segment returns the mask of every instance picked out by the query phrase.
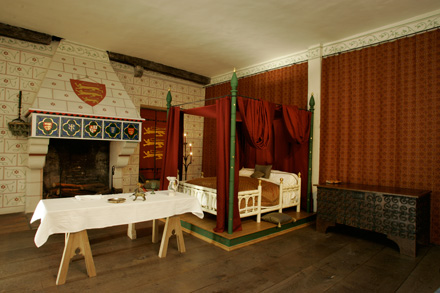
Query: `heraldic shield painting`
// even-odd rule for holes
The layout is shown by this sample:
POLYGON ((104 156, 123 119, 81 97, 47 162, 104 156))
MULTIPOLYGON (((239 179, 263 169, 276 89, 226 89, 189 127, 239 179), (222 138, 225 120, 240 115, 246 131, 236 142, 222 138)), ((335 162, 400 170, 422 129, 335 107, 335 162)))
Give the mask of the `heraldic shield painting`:
POLYGON ((139 173, 147 180, 159 179, 163 161, 163 151, 165 138, 166 122, 166 112, 149 109, 141 109, 141 117, 146 120, 142 123, 142 138, 140 146, 139 173))
POLYGON ((80 80, 70 79, 71 85, 76 95, 83 101, 92 107, 98 104, 105 98, 106 94, 106 88, 104 84, 89 82, 80 80))

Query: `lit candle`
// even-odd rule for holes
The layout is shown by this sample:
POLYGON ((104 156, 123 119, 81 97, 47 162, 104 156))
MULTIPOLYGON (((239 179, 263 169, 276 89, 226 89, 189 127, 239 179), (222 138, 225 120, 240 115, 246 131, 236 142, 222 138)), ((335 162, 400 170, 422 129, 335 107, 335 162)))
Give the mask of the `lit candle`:
POLYGON ((190 153, 192 149, 192 143, 189 144, 190 149, 190 153))
POLYGON ((184 143, 186 143, 186 138, 187 134, 185 132, 184 134, 184 143))
POLYGON ((191 151, 190 153, 190 163, 192 163, 192 157, 193 153, 191 151))

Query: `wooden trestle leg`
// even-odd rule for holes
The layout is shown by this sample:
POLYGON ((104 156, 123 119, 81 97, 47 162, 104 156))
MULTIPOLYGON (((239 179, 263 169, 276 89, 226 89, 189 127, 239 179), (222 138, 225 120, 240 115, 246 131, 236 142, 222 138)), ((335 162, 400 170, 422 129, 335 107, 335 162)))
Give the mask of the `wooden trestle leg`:
POLYGON ((166 257, 169 240, 169 239, 173 234, 173 230, 175 234, 177 239, 178 252, 183 253, 186 251, 180 222, 180 217, 178 216, 173 216, 168 218, 167 217, 162 237, 159 253, 159 257, 161 258, 166 257))
POLYGON ((61 285, 65 283, 70 262, 71 258, 78 254, 75 252, 79 249, 78 253, 84 256, 88 276, 92 277, 96 276, 96 271, 92 255, 89 241, 86 230, 74 233, 66 233, 65 244, 64 250, 56 281, 56 285, 61 285))

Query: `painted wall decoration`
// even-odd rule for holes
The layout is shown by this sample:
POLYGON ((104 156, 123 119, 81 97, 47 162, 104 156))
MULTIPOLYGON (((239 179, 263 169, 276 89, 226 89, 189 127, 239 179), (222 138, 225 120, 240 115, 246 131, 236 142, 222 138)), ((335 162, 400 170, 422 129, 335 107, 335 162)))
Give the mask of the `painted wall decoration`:
POLYGON ((146 179, 159 179, 163 160, 163 151, 165 138, 166 122, 166 112, 162 111, 157 111, 150 109, 141 109, 141 117, 145 119, 142 125, 142 139, 140 147, 139 172, 146 179))
POLYGON ((138 140, 139 136, 139 132, 140 126, 139 128, 139 123, 124 122, 123 125, 124 130, 123 131, 123 139, 126 140, 138 140))
POLYGON ((31 122, 37 126, 32 128, 31 137, 67 138, 109 140, 140 141, 141 133, 140 135, 141 122, 137 121, 120 121, 109 119, 105 119, 85 117, 73 117, 60 115, 32 113, 31 116, 31 122))
POLYGON ((58 117, 44 116, 38 116, 36 120, 36 126, 37 124, 36 131, 36 135, 38 136, 53 137, 58 137, 59 135, 59 129, 60 121, 59 123, 60 118, 58 117))
POLYGON ((104 84, 96 83, 80 80, 70 79, 71 85, 76 95, 83 101, 92 107, 98 104, 105 98, 106 94, 106 88, 104 84))
POLYGON ((121 139, 122 131, 122 124, 121 122, 109 121, 104 121, 104 139, 121 139))
POLYGON ((61 135, 62 137, 71 138, 80 138, 81 136, 82 123, 81 119, 68 117, 62 117, 61 120, 61 135))
POLYGON ((98 120, 84 119, 84 128, 83 137, 86 138, 101 139, 102 137, 102 120, 98 120))

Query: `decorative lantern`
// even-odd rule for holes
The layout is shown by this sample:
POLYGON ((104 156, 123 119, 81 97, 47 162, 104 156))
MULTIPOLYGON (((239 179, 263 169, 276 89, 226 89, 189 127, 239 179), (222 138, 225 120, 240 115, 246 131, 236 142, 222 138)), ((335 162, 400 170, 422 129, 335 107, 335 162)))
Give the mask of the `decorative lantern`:
POLYGON ((19 95, 18 117, 18 118, 15 119, 8 123, 9 129, 15 137, 16 136, 28 136, 29 132, 29 126, 30 124, 22 119, 21 118, 21 110, 22 94, 22 90, 21 92, 20 90, 19 95))

